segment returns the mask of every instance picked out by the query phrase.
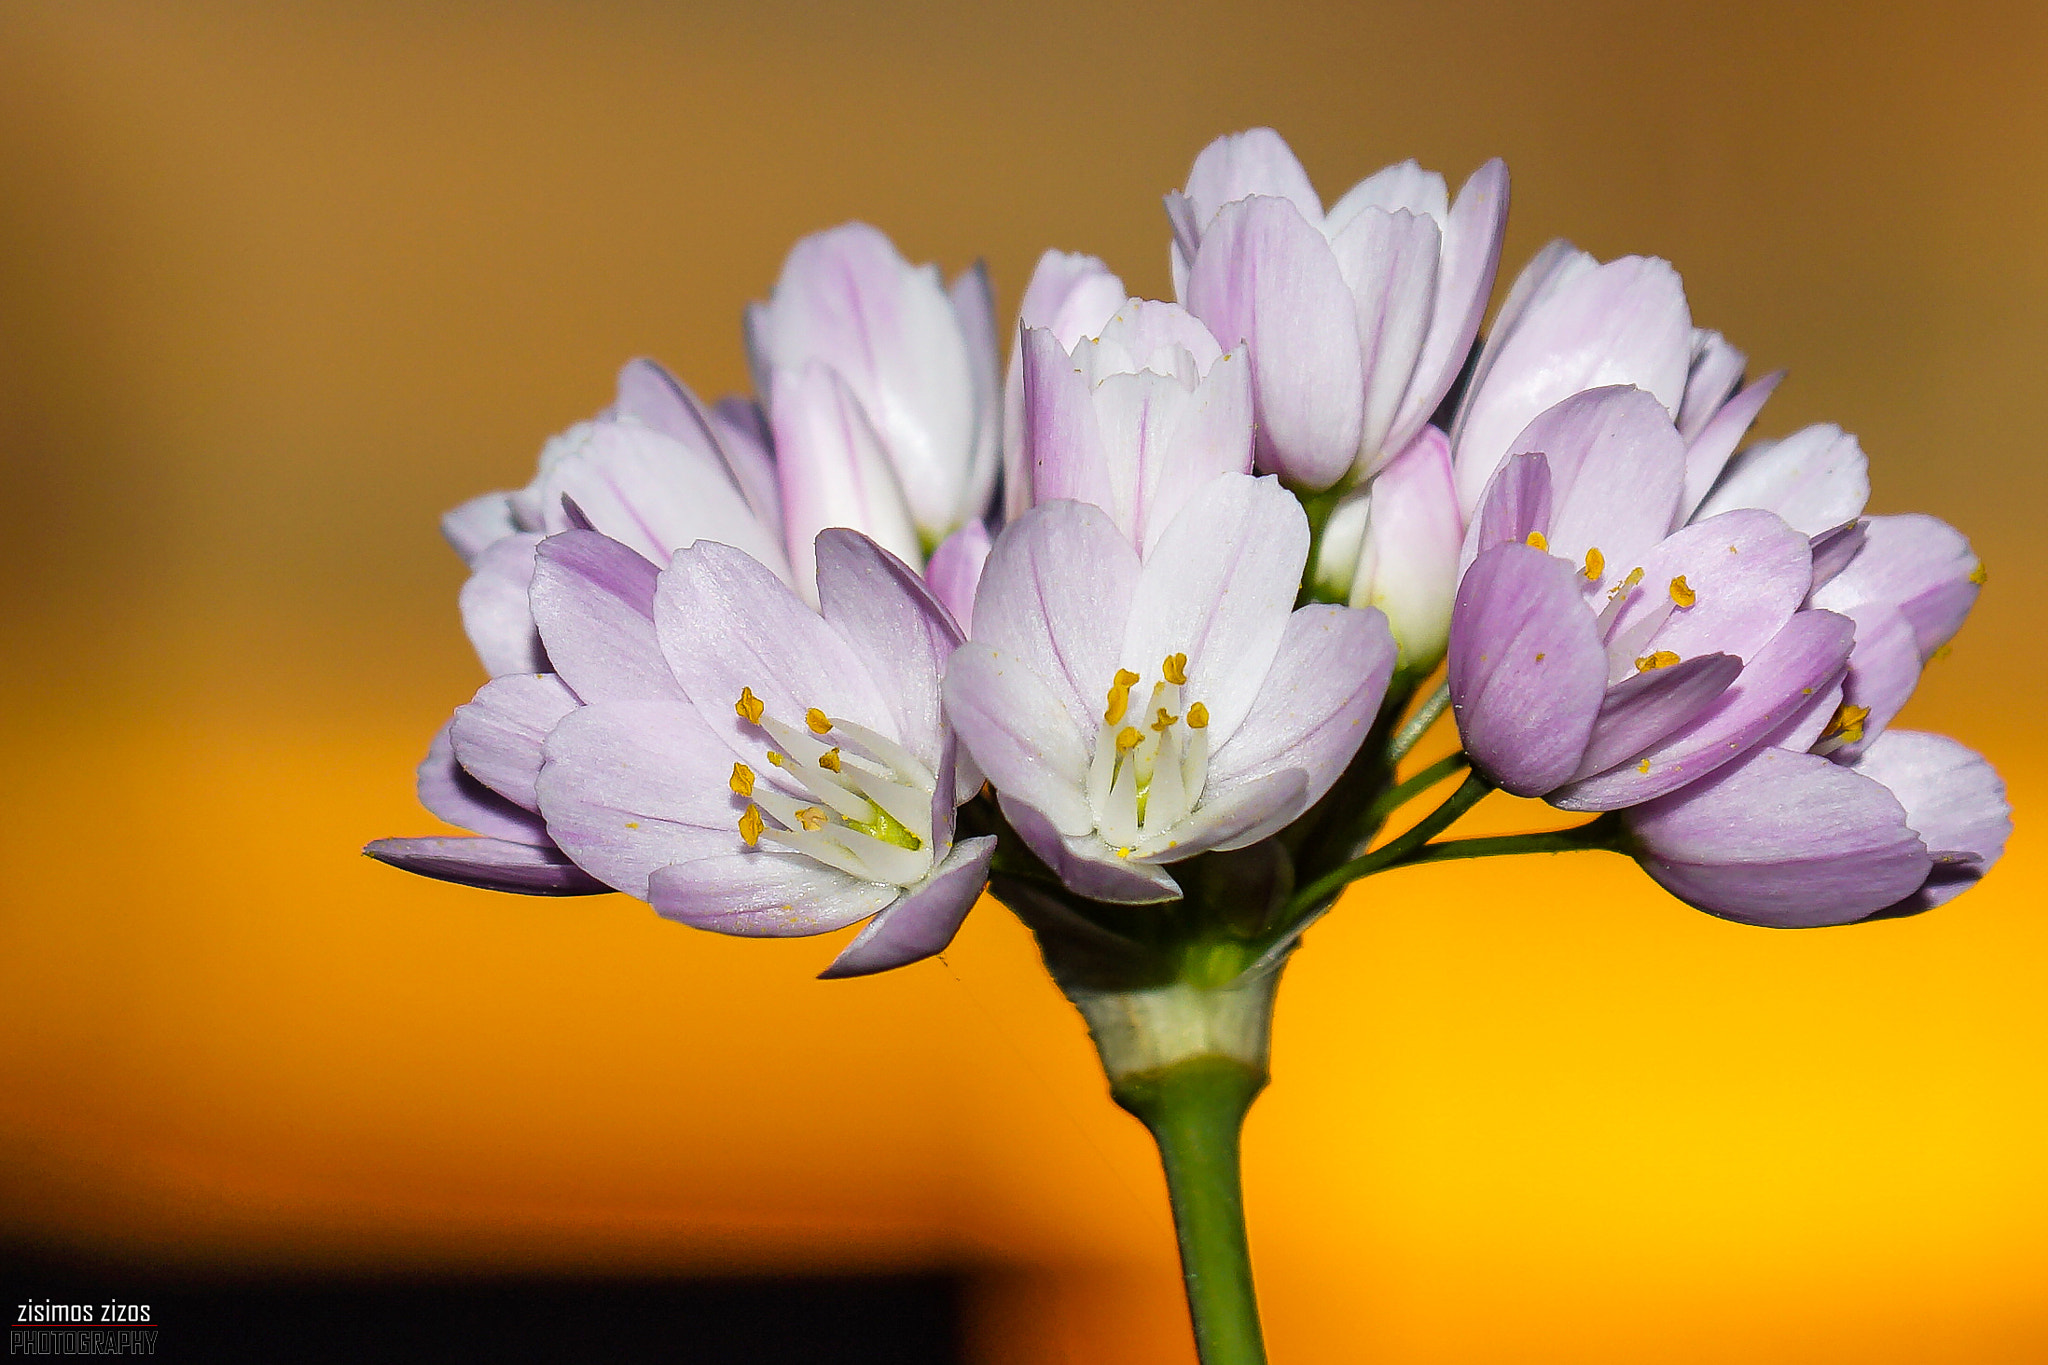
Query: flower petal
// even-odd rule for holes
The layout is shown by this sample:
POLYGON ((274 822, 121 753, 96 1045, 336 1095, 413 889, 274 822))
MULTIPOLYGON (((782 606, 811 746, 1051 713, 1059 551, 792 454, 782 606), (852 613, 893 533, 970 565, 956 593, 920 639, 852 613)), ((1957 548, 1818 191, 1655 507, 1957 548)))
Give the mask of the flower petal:
POLYGON ((1737 508, 1761 508, 1772 511, 1800 532, 1812 537, 1859 517, 1869 496, 1867 461, 1855 438, 1830 423, 1810 426, 1779 441, 1759 443, 1734 458, 1697 511, 1696 520, 1737 508))
POLYGON ((1119 904, 1149 904, 1178 899, 1182 895, 1178 882, 1161 867, 1118 856, 1092 832, 1078 837, 1064 837, 1045 816, 1022 801, 1002 792, 999 800, 1005 818, 1033 851, 1070 891, 1088 898, 1119 904))
POLYGON ((1240 848, 1278 832, 1311 806, 1308 775, 1299 769, 1290 768, 1270 773, 1257 784, 1241 783, 1212 796, 1206 789, 1200 806, 1171 829, 1142 843, 1130 852, 1130 861, 1157 864, 1174 863, 1213 849, 1226 850, 1240 848))
POLYGON ((1471 509, 1514 440, 1537 415, 1575 393, 1611 385, 1631 385, 1651 393, 1670 415, 1679 408, 1690 363, 1690 320, 1679 277, 1665 261, 1629 256, 1563 281, 1522 316, 1470 397, 1453 436, 1461 503, 1471 509))
POLYGON ((1789 928, 1842 924, 1858 920, 1914 892, 1932 867, 1925 845, 1908 826, 1901 805, 1883 785, 1816 756, 1767 747, 1709 779, 1630 812, 1627 819, 1645 870, 1675 895, 1708 912, 1750 924, 1789 928))
POLYGON ((1920 514, 1868 518, 1864 523, 1865 545, 1847 567, 1813 594, 1813 605, 1840 611, 1864 602, 1877 601, 1896 605, 1912 624, 1924 660, 1954 636, 1976 600, 1983 578, 1981 564, 1960 532, 1933 517, 1920 514))
POLYGON ((941 729, 939 686, 949 658, 962 639, 961 631, 914 570, 858 532, 836 529, 820 533, 816 545, 821 615, 861 659, 875 690, 892 714, 897 735, 911 751, 936 770, 941 729))
POLYGON ((925 580, 936 598, 944 605, 964 631, 971 631, 973 606, 978 586, 992 543, 986 524, 977 518, 968 522, 935 549, 925 569, 925 580))
POLYGON ((541 537, 533 533, 519 533, 496 540, 476 557, 472 574, 460 590, 459 603, 465 631, 487 672, 493 677, 545 671, 549 666, 529 607, 528 594, 534 571, 534 554, 541 537))
POLYGON ((1071 501, 1042 504, 1005 529, 993 546, 977 593, 974 639, 1005 657, 1005 669, 1019 665, 1047 687, 1064 708, 1075 736, 1095 736, 1105 692, 1122 660, 1118 657, 1140 569, 1138 555, 1101 508, 1071 501))
POLYGON ((1864 522, 1857 520, 1832 528, 1810 538, 1813 590, 1817 591, 1837 576, 1861 550, 1867 538, 1864 522))
POLYGON ((1498 470, 1489 485, 1461 548, 1461 572, 1485 550, 1499 545, 1536 543, 1529 538, 1535 534, 1547 540, 1553 514, 1553 485, 1548 456, 1538 451, 1511 455, 1498 470))
POLYGON ((1844 744, 1832 754, 1839 761, 1852 761, 1882 735, 1913 693, 1923 668, 1912 626, 1903 613, 1888 604, 1872 602, 1849 608, 1842 612, 1856 623, 1856 637, 1849 661, 1843 700, 1867 712, 1859 723, 1862 738, 1844 744))
POLYGON ((538 549, 530 601, 554 670, 582 701, 667 698, 682 700, 682 694, 660 650, 653 623, 655 594, 661 569, 633 550, 594 531, 570 531, 548 538, 538 549))
POLYGON ((383 863, 428 877, 487 890, 533 895, 569 896, 605 893, 613 889, 581 870, 556 848, 483 837, 382 838, 367 845, 363 852, 383 863))
POLYGON ((434 735, 429 751, 417 769, 416 790, 422 805, 431 813, 450 824, 496 839, 539 846, 553 846, 540 818, 493 791, 463 769, 456 758, 450 735, 451 725, 445 725, 434 735))
POLYGON ((1249 710, 1284 635, 1306 557, 1310 532, 1299 502, 1275 479, 1228 473, 1211 480, 1195 493, 1161 536, 1139 576, 1131 599, 1120 663, 1156 678, 1160 661, 1175 652, 1187 655, 1185 698, 1204 702, 1210 713, 1210 742, 1219 747, 1228 741, 1249 710))
POLYGON ((531 674, 500 677, 486 684, 470 703, 456 709, 449 730, 455 757, 468 772, 493 791, 527 810, 539 809, 533 786, 541 766, 543 742, 557 723, 579 706, 575 695, 553 674, 531 674))
POLYGON ((639 358, 629 362, 619 373, 614 413, 636 421, 709 458, 722 469, 758 521, 770 529, 779 523, 779 503, 772 464, 758 434, 758 412, 745 400, 723 400, 724 418, 706 407, 687 386, 652 359, 639 358), (754 421, 745 421, 731 405, 736 401, 754 421))
POLYGON ((776 375, 769 412, 777 455, 788 558, 797 585, 808 595, 816 571, 814 542, 820 530, 844 526, 868 534, 897 555, 921 564, 921 547, 909 503, 888 454, 858 397, 837 372, 813 362, 801 371, 776 375))
POLYGON ((1681 435, 1689 443, 1696 439, 1710 420, 1727 402, 1740 382, 1747 362, 1747 356, 1731 344, 1718 331, 1695 329, 1693 336, 1693 351, 1684 393, 1676 419, 1681 435))
POLYGON ((1386 440, 1389 450, 1403 450, 1428 421, 1456 379, 1470 351, 1494 285, 1509 202, 1509 176, 1504 162, 1494 157, 1468 178, 1443 224, 1443 247, 1429 330, 1406 395, 1386 440))
POLYGON ((1240 341, 1248 343, 1256 414, 1259 467, 1305 487, 1325 488, 1350 468, 1357 454, 1363 419, 1362 364, 1353 300, 1335 255, 1319 230, 1294 207, 1281 199, 1257 197, 1226 205, 1208 229, 1189 273, 1188 309, 1203 320, 1219 343, 1234 350, 1240 341))
POLYGON ((1400 652, 1400 666, 1411 671, 1432 668, 1446 647, 1458 575, 1462 535, 1447 438, 1438 428, 1425 427, 1412 443, 1374 478, 1366 498, 1365 523, 1349 598, 1353 607, 1374 607, 1384 613, 1400 652))
POLYGON ((1685 450, 1667 412, 1652 395, 1632 387, 1609 387, 1575 394, 1538 415, 1511 445, 1513 454, 1541 451, 1548 455, 1553 493, 1548 539, 1551 553, 1573 563, 1590 563, 1588 552, 1598 548, 1605 566, 1596 583, 1610 588, 1650 555, 1669 533, 1675 521, 1684 476, 1685 450))
POLYGON ((1747 386, 1716 411, 1697 435, 1688 438, 1686 479, 1681 513, 1689 520, 1711 489, 1764 404, 1782 381, 1786 372, 1780 369, 1747 386))
POLYGON ((1573 783, 1550 794, 1552 804, 1574 811, 1612 810, 1648 801, 1696 781, 1768 740, 1798 714, 1811 696, 1836 684, 1853 643, 1854 625, 1846 618, 1829 612, 1803 611, 1793 616, 1776 635, 1750 658, 1733 684, 1696 718, 1641 755, 1637 761, 1573 783))
POLYGON ((1005 390, 1004 471, 1004 520, 1014 520, 1031 506, 1031 486, 1026 467, 1024 424, 1023 329, 1048 329, 1062 351, 1071 351, 1083 337, 1097 335, 1124 304, 1127 295, 1123 283, 1098 257, 1048 250, 1041 256, 1024 293, 1019 312, 1020 328, 1013 341, 1005 390))
POLYGON ((974 422, 972 453, 962 483, 962 491, 948 526, 957 525, 987 514, 1001 467, 1000 450, 1003 414, 992 287, 985 262, 978 261, 956 277, 948 291, 967 348, 973 382, 974 422))
POLYGON ((824 980, 868 975, 900 967, 943 952, 986 886, 988 866, 998 844, 995 836, 982 836, 959 843, 923 886, 880 912, 819 976, 824 980))
POLYGON ((1379 612, 1313 604, 1292 612, 1272 663, 1243 724, 1212 753, 1201 803, 1204 808, 1244 785, 1265 782, 1284 770, 1301 770, 1305 780, 1304 808, 1320 798, 1351 761, 1372 724, 1395 665, 1396 649, 1384 617, 1379 612))
POLYGON ((1110 462, 1088 378, 1049 330, 1029 327, 1022 332, 1023 472, 1028 488, 1026 507, 1063 498, 1087 502, 1106 509, 1114 504, 1110 482, 1110 462))
POLYGON ((1530 545, 1498 545, 1479 555, 1461 581, 1453 614, 1448 659, 1450 696, 1466 752, 1494 782, 1516 795, 1541 794, 1572 776, 1585 750, 1605 694, 1606 660, 1594 618, 1583 601, 1574 568, 1530 545))
POLYGON ((737 825, 747 803, 729 788, 731 757, 724 743, 689 705, 664 701, 624 701, 585 706, 563 719, 549 735, 537 788, 541 812, 556 843, 579 864, 606 883, 643 900, 648 898, 648 878, 656 869, 697 858, 744 851, 737 825))
POLYGON ((1887 917, 1915 913, 1943 903, 1967 890, 1999 861, 2013 829, 2005 789, 1995 770, 1979 755, 1946 736, 1911 731, 1889 731, 1872 743, 1851 770, 1884 784, 1904 807, 1907 821, 1931 851, 1935 865, 1925 885, 1886 910, 1887 917))
POLYGON ((1013 656, 977 640, 956 651, 945 676, 944 690, 946 713, 981 771, 1002 791, 1034 806, 1061 833, 1079 835, 1092 831, 1096 823, 1084 793, 1090 753, 1082 733, 1047 681, 1013 656))
POLYGON ((1618 681, 1636 671, 1636 658, 1661 650, 1686 658, 1716 651, 1750 659, 1784 627, 1806 595, 1811 576, 1809 542, 1769 512, 1745 508, 1695 523, 1671 535, 1638 562, 1645 574, 1609 630, 1610 678, 1618 681), (1690 595, 1691 605, 1674 607, 1681 595, 1690 595), (1663 618, 1646 638, 1642 631, 1663 618))
POLYGON ((480 495, 445 513, 440 522, 443 535, 467 564, 473 566, 478 556, 492 544, 518 531, 519 527, 515 518, 509 494, 501 491, 480 495))
POLYGON ((1191 204, 1197 233, 1204 234, 1223 205, 1255 195, 1276 197, 1293 203, 1307 222, 1318 223, 1322 220, 1322 205, 1304 169, 1281 136, 1271 128, 1261 127, 1218 137, 1199 153, 1189 174, 1185 194, 1191 204))
POLYGON ((1695 718, 1726 691, 1743 669, 1741 660, 1727 654, 1708 654, 1686 659, 1676 665, 1637 674, 1608 688, 1586 749, 1573 778, 1594 775, 1632 759, 1695 718))
POLYGON ((860 880, 800 856, 760 849, 707 855, 653 869, 645 897, 662 916, 711 932, 750 937, 798 937, 830 932, 878 912, 899 898, 902 888, 860 880))
POLYGON ((1330 246, 1353 297, 1364 393, 1357 472, 1371 473, 1399 450, 1386 448, 1394 421, 1405 400, 1430 326, 1442 248, 1439 219, 1402 210, 1365 208, 1330 239, 1330 246))

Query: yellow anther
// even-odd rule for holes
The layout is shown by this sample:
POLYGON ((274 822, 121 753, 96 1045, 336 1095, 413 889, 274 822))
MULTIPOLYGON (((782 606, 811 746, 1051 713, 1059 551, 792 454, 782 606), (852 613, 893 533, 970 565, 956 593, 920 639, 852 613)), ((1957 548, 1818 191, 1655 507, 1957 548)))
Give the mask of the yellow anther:
POLYGON ((1681 575, 1672 579, 1669 585, 1669 593, 1674 604, 1681 609, 1691 608, 1697 602, 1697 594, 1688 584, 1685 576, 1681 575))
POLYGON ((1632 570, 1622 581, 1622 585, 1626 587, 1634 587, 1642 581, 1645 570, 1639 566, 1632 570))
POLYGON ((1639 773, 1646 775, 1650 772, 1651 766, 1651 761, 1647 758, 1643 758, 1636 767, 1639 773))
POLYGON ((1186 685, 1187 679, 1185 671, 1187 659, 1186 653, 1176 653, 1166 657, 1162 664, 1162 675, 1168 683, 1178 686, 1186 685))
POLYGON ((828 733, 832 727, 832 723, 823 711, 813 706, 806 711, 806 724, 812 732, 821 735, 828 733))
POLYGON ((752 693, 750 687, 743 687, 742 692, 735 705, 736 714, 750 724, 759 724, 764 713, 764 703, 752 693))
POLYGON ((740 797, 750 797, 754 786, 755 775, 749 767, 742 763, 734 763, 729 785, 732 792, 740 797))
POLYGON ((1536 531, 1531 531, 1526 538, 1527 544, 1542 551, 1548 552, 1547 538, 1543 533, 1536 531))
POLYGON ((1136 728, 1127 726, 1117 734, 1115 742, 1118 752, 1127 752, 1141 743, 1143 737, 1141 732, 1136 728))
POLYGON ((1116 725, 1122 721, 1127 711, 1129 703, 1129 684, 1120 683, 1109 689, 1106 699, 1107 703, 1103 719, 1105 724, 1116 725))
POLYGON ((794 813, 801 827, 807 831, 814 832, 823 828, 827 822, 826 812, 820 807, 810 806, 798 809, 794 813))
POLYGON ((1113 682, 1115 686, 1127 688, 1134 686, 1141 680, 1138 673, 1125 669, 1120 668, 1114 676, 1113 682))
POLYGON ((1635 664, 1639 672, 1646 672, 1675 665, 1680 662, 1680 656, 1669 650, 1660 650, 1636 659, 1635 664))
POLYGON ((835 747, 820 756, 818 760, 819 766, 835 773, 842 770, 839 748, 835 747))
POLYGON ((756 847, 765 827, 765 822, 758 807, 750 803, 738 822, 738 829, 745 844, 749 847, 756 847))
POLYGON ((1605 568, 1604 554, 1596 547, 1590 547, 1586 553, 1583 574, 1587 580, 1597 582, 1604 576, 1605 568))
POLYGON ((766 756, 768 762, 773 766, 782 767, 785 762, 785 757, 781 753, 774 751, 769 751, 766 756))
POLYGON ((1968 580, 1971 584, 1981 586, 1986 583, 1989 576, 1985 567, 1981 562, 1968 574, 1968 580))
POLYGON ((1162 733, 1176 723, 1180 718, 1169 713, 1165 707, 1159 707, 1156 712, 1156 717, 1150 728, 1157 732, 1162 733))
POLYGON ((1204 703, 1197 701, 1190 706, 1186 714, 1186 722, 1190 729, 1198 730, 1206 728, 1209 723, 1209 713, 1204 703))
POLYGON ((1838 707, 1822 734, 1823 738, 1839 737, 1844 744, 1859 743, 1863 737, 1865 723, 1869 715, 1869 708, 1845 703, 1838 707))

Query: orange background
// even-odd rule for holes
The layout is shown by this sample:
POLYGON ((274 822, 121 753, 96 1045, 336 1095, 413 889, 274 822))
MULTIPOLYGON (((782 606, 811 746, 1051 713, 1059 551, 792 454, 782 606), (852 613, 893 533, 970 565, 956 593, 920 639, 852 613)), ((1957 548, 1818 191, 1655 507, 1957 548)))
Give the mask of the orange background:
MULTIPOLYGON (((2022 832, 1987 886, 1927 918, 1812 934, 1741 929, 1678 907, 1629 865, 1591 855, 1421 869, 1377 879, 1312 934, 1280 997, 1275 1075, 1246 1135, 1249 1212, 1275 1361, 2012 1361, 2048 1359, 2048 868, 2029 816, 2043 795, 2043 412, 2048 393, 2048 22, 2040 5, 1563 4, 814 6, 758 0, 712 5, 11 4, 0 12, 0 448, 8 500, 0 1027, 0 1208, 13 1234, 136 1256, 262 1264, 685 1268, 968 1266, 985 1272, 973 1311, 986 1362, 1188 1361, 1161 1183, 1141 1129, 1108 1105, 1081 1027, 1004 911, 984 904, 946 959, 872 981, 815 983, 834 943, 729 941, 663 923, 635 901, 506 898, 406 877, 356 855, 365 839, 434 828, 411 801, 411 768, 435 724, 480 681, 455 620, 460 571, 433 518, 473 492, 524 481, 541 438, 601 405, 623 358, 658 355, 710 397, 745 382, 737 319, 798 235, 856 216, 884 226, 913 259, 989 259, 1006 309, 1046 244, 1100 252, 1147 294, 1167 289, 1160 196, 1215 133, 1267 121, 1291 138, 1326 195, 1407 154, 1457 177, 1499 152, 1516 175, 1507 269, 1560 232, 1602 255, 1650 251, 1680 264, 1699 320, 1791 375, 1762 429, 1837 419, 1874 458, 1876 511, 1928 509, 1969 532, 1992 570, 1983 605, 1908 713, 1989 753, 2009 780, 2022 832)), ((1474 823, 1504 829, 1532 815, 1499 797, 1474 823)))

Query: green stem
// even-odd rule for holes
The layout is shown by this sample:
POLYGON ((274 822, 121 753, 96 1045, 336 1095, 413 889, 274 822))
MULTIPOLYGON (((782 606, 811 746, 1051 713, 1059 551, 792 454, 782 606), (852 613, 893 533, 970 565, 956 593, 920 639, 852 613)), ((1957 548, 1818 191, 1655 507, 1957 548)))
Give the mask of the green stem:
POLYGON ((1159 1070, 1128 1077, 1112 1088, 1117 1102, 1144 1122, 1158 1145, 1168 1184, 1200 1365, 1264 1365, 1265 1359, 1244 1220, 1240 1171, 1240 1132, 1250 1105, 1267 1081, 1264 1069, 1234 1058, 1204 1054, 1159 1070))
POLYGON ((1449 687, 1447 681, 1430 694, 1413 716, 1396 731, 1387 748, 1387 759, 1390 766, 1396 763, 1410 751, 1450 705, 1449 687))
POLYGON ((1351 882, 1405 860, 1495 788, 1477 773, 1471 773, 1443 804, 1403 834, 1378 849, 1344 863, 1295 892, 1281 922, 1291 923, 1316 910, 1351 882))
POLYGON ((1468 767, 1469 761, 1463 752, 1459 751, 1447 756, 1386 791, 1372 804, 1368 817, 1376 829, 1391 813, 1445 778, 1468 767))
POLYGON ((1405 866, 1472 858, 1531 853, 1551 853, 1615 848, 1614 837, 1619 828, 1618 822, 1610 815, 1586 824, 1558 831, 1470 838, 1425 845, 1411 853, 1400 865, 1405 866))

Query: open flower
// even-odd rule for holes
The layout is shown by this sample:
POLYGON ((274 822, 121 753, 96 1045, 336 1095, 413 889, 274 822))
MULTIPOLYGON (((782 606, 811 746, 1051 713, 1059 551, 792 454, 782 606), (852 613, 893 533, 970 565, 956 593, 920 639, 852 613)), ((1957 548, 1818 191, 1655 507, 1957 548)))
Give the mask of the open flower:
POLYGON ((1768 511, 1738 508, 1671 532, 1683 494, 1686 445, 1660 403, 1641 389, 1613 388, 1574 395, 1530 424, 1492 484, 1467 542, 1471 561, 1458 590, 1449 651, 1450 694, 1467 751, 1477 767, 1506 790, 1581 811, 1629 807, 1685 786, 1756 747, 1797 734, 1812 743, 1835 707, 1855 627, 1845 616, 1802 608, 1813 578, 1809 540, 1768 511))
POLYGON ((1197 157, 1184 191, 1167 195, 1176 283, 1181 299, 1225 345, 1248 342, 1258 422, 1258 467, 1314 490, 1376 471, 1416 438, 1462 368, 1492 287, 1507 208, 1508 173, 1497 158, 1477 170, 1452 204, 1443 177, 1405 161, 1360 182, 1326 212, 1302 168, 1278 133, 1262 127, 1216 140, 1197 157))
POLYGON ((1240 848, 1280 829, 1320 797, 1347 765, 1372 723, 1394 663, 1395 648, 1379 613, 1321 604, 1293 611, 1309 530, 1298 502, 1272 479, 1230 472, 1195 488, 1142 560, 1131 535, 1100 507, 1066 500, 1042 504, 1006 528, 991 552, 976 606, 973 639, 954 655, 944 684, 947 709, 964 742, 997 789, 1012 825, 1074 892, 1104 900, 1137 903, 1175 898, 1181 889, 1163 866, 1209 849, 1240 848))
POLYGON ((817 531, 834 526, 859 526, 908 562, 921 566, 925 552, 988 507, 999 467, 1000 403, 991 296, 985 271, 977 264, 946 287, 935 266, 910 266, 880 231, 852 223, 805 238, 790 252, 770 300, 749 308, 747 345, 779 462, 789 558, 802 582, 817 531))

